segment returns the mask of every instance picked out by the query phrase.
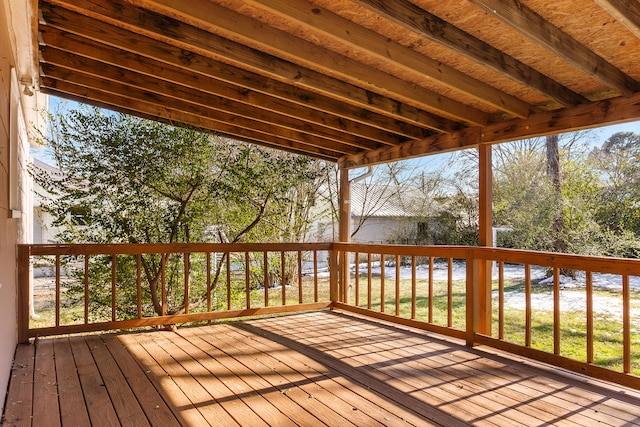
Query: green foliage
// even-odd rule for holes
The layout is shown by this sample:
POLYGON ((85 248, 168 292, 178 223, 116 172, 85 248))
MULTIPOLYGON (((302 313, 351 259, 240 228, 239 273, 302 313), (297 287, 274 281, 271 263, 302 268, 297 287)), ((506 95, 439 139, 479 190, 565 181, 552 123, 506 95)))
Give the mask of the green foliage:
POLYGON ((560 215, 561 207, 551 181, 546 174, 544 151, 540 149, 540 141, 524 141, 516 144, 506 144, 494 147, 493 169, 494 224, 513 229, 511 233, 501 235, 501 246, 535 250, 551 250, 553 246, 553 238, 550 234, 554 220, 560 215))
MULTIPOLYGON (((310 222, 309 208, 313 204, 315 191, 328 173, 329 166, 317 160, 233 141, 185 127, 171 126, 130 116, 86 107, 51 115, 49 131, 40 138, 50 151, 63 175, 54 179, 46 174, 34 174, 34 180, 42 188, 43 206, 54 218, 54 225, 61 226, 60 241, 76 243, 158 243, 217 241, 299 241, 305 238, 310 222)), ((167 292, 170 311, 181 311, 183 276, 188 274, 180 262, 167 257, 167 292)), ((151 305, 157 313, 161 310, 158 291, 160 268, 160 256, 149 256, 142 259, 146 292, 150 293, 151 305)), ((118 291, 129 300, 135 287, 135 258, 118 260, 118 291)), ((94 260, 92 266, 92 281, 104 289, 110 287, 111 275, 98 273, 110 267, 94 260)), ((201 302, 208 290, 201 284, 194 299, 201 302)), ((105 305, 109 299, 96 294, 93 301, 105 305)), ((133 308, 125 304, 123 316, 129 316, 133 308)))
POLYGON ((603 183, 603 187, 600 193, 599 207, 596 213, 599 222, 608 229, 620 232, 628 230, 640 235, 640 190, 638 184, 640 184, 640 135, 628 132, 613 134, 603 145, 601 149, 595 149, 591 154, 594 163, 600 172, 603 183))
POLYGON ((494 223, 513 228, 513 232, 501 236, 500 246, 554 251, 558 241, 562 241, 568 253, 633 257, 640 255, 640 209, 640 194, 636 184, 640 176, 638 136, 634 134, 615 134, 604 142, 601 149, 587 150, 585 145, 576 144, 576 138, 565 139, 560 151, 560 191, 555 191, 552 180, 545 172, 545 154, 541 144, 534 141, 496 146, 494 160, 494 223), (562 222, 561 230, 556 229, 557 220, 562 222))

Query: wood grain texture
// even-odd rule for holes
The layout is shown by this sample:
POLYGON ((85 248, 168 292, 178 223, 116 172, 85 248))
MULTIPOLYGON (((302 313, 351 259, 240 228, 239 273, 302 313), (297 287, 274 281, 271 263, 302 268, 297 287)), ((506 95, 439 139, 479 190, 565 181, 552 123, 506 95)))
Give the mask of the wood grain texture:
POLYGON ((634 0, 593 0, 604 9, 627 27, 635 36, 640 38, 640 3, 634 0))
POLYGON ((525 5, 516 0, 470 0, 491 15, 496 17, 513 28, 519 31, 572 64, 625 96, 630 96, 640 90, 640 84, 570 36, 554 26, 525 5))
POLYGON ((391 3, 378 0, 357 0, 357 2, 365 7, 370 8, 412 31, 416 32, 432 41, 441 44, 462 55, 489 67, 515 80, 532 87, 566 106, 571 106, 587 101, 584 97, 577 94, 514 58, 502 52, 483 41, 451 25, 444 20, 420 8, 405 0, 397 1, 391 3))
POLYGON ((531 107, 515 97, 500 91, 481 81, 472 78, 447 65, 420 54, 415 51, 356 24, 329 11, 310 4, 307 8, 283 2, 267 2, 263 0, 255 0, 250 2, 258 7, 269 10, 286 19, 291 19, 301 24, 306 31, 320 31, 356 49, 363 49, 381 59, 393 62, 421 76, 436 80, 455 90, 462 91, 501 110, 522 118, 528 116, 531 107))
MULTIPOLYGON (((420 86, 413 84, 348 57, 341 55, 299 38, 289 37, 287 33, 278 28, 267 26, 256 20, 205 0, 193 0, 189 2, 161 1, 150 4, 144 0, 128 0, 134 4, 144 5, 165 16, 169 16, 179 22, 186 22, 200 29, 221 35, 228 39, 237 40, 260 51, 284 58, 303 66, 340 79, 384 96, 393 94, 394 98, 423 110, 443 114, 455 119, 478 125, 486 124, 488 117, 486 113, 420 86), (207 10, 207 14, 199 13, 203 10, 207 10)), ((173 24, 173 31, 180 32, 182 28, 177 24, 173 24)))
POLYGON ((350 425, 379 427, 385 425, 439 426, 552 425, 635 425, 640 419, 640 393, 626 388, 559 372, 546 365, 467 347, 457 340, 345 313, 322 311, 179 329, 175 332, 155 331, 51 339, 45 346, 19 345, 3 425, 33 425, 30 416, 45 417, 43 401, 46 393, 33 393, 33 388, 47 381, 33 383, 34 360, 55 360, 57 380, 49 386, 60 391, 52 396, 60 398, 61 426, 88 425, 88 414, 102 412, 104 418, 97 419, 92 415, 92 424, 103 425, 109 420, 114 425, 135 421, 136 425, 170 426, 185 425, 239 425, 243 426, 350 425), (15 409, 25 410, 29 415, 20 422, 15 409), (73 402, 76 415, 67 412, 73 402))

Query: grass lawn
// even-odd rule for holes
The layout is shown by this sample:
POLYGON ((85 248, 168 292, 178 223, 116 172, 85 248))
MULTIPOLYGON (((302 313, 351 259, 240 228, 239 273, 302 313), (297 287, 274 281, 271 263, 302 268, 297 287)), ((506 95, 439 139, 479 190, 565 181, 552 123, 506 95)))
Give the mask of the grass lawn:
MULTIPOLYGON (((594 306, 594 363, 621 372, 623 367, 622 356, 623 352, 622 315, 616 316, 611 313, 610 307, 594 306)), ((434 280, 432 292, 433 298, 432 324, 447 326, 450 320, 452 328, 464 330, 466 319, 465 281, 452 281, 451 311, 449 313, 448 282, 434 280)), ((586 310, 565 309, 561 312, 560 325, 560 355, 580 361, 586 361, 587 355, 586 324, 586 310)), ((541 285, 532 287, 531 293, 548 300, 547 309, 532 309, 531 326, 531 348, 553 353, 553 299, 551 287, 541 285)), ((525 345, 525 308, 506 306, 504 313, 505 317, 504 332, 505 341, 525 345)), ((632 373, 640 376, 640 327, 633 327, 640 324, 640 293, 632 292, 631 303, 632 321, 631 340, 632 364, 632 373)), ((428 282, 424 280, 416 280, 416 319, 427 322, 429 318, 429 297, 428 282)), ((402 317, 411 318, 411 280, 399 280, 398 314, 402 317)), ((396 314, 396 284, 394 278, 384 277, 384 312, 391 314, 396 314)), ((371 280, 371 309, 379 311, 381 307, 382 294, 381 277, 374 275, 371 280)), ((364 308, 368 306, 369 291, 368 276, 360 275, 357 286, 358 294, 357 305, 364 308)), ((622 298, 619 292, 604 290, 594 290, 594 299, 621 305, 622 298)), ((498 336, 497 280, 494 284, 493 322, 492 333, 494 337, 498 336)), ((505 280, 505 293, 524 293, 524 284, 517 281, 509 282, 505 280)), ((352 276, 350 291, 350 303, 356 305, 356 280, 352 276)), ((571 292, 582 292, 586 301, 586 292, 582 289, 571 292)), ((561 292, 561 307, 563 306, 562 297, 565 290, 561 292)), ((522 307, 524 307, 524 294, 522 294, 522 307)))

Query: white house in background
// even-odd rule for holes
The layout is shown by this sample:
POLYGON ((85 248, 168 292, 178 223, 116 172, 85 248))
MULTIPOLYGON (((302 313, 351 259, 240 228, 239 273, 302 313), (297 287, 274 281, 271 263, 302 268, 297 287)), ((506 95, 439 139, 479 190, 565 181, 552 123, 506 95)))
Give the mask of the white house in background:
POLYGON ((351 188, 351 223, 352 241, 362 243, 402 243, 419 244, 432 243, 429 236, 440 226, 440 221, 434 214, 440 209, 440 203, 429 197, 416 186, 385 184, 374 184, 354 183, 351 188))
MULTIPOLYGON (((433 214, 440 210, 440 203, 428 197, 418 187, 405 185, 362 183, 351 183, 350 219, 351 241, 359 243, 396 243, 427 244, 431 243, 430 236, 434 234, 442 224, 442 219, 433 214)), ((330 215, 324 215, 314 222, 313 235, 317 241, 331 241, 337 239, 337 223, 332 221, 330 215)), ((315 210, 329 211, 327 197, 320 197, 315 210)))
MULTIPOLYGON (((57 241, 55 237, 58 233, 60 229, 52 225, 53 221, 53 217, 47 212, 42 209, 42 199, 43 189, 38 185, 34 183, 33 194, 33 243, 39 244, 56 243, 57 241)), ((33 173, 40 175, 46 174, 53 179, 60 179, 63 175, 59 169, 38 159, 33 159, 33 173)))

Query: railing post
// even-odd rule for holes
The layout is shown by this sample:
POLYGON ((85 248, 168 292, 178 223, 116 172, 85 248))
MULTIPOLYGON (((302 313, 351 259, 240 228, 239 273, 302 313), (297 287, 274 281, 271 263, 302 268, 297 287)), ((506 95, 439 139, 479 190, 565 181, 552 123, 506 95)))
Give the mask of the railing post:
MULTIPOLYGON (((478 147, 479 159, 479 237, 478 246, 483 247, 492 247, 494 243, 493 241, 492 200, 492 153, 490 145, 481 145, 478 147)), ((478 283, 476 288, 478 292, 475 295, 476 300, 477 320, 478 320, 476 332, 487 335, 491 335, 492 324, 491 312, 492 298, 491 300, 492 280, 492 261, 488 260, 478 261, 478 272, 477 277, 478 283)))
POLYGON ((332 249, 328 250, 329 260, 330 286, 330 299, 333 304, 339 301, 339 284, 338 259, 339 251, 335 250, 332 244, 332 249))
MULTIPOLYGON (((338 240, 343 243, 349 243, 351 239, 350 233, 351 233, 350 227, 351 217, 350 196, 351 192, 350 188, 349 173, 349 169, 340 169, 339 206, 339 233, 338 240)), ((340 271, 339 278, 339 297, 342 303, 350 301, 349 292, 350 270, 348 252, 346 251, 339 251, 339 267, 340 271)))
POLYGON ((31 278, 30 267, 30 247, 27 245, 18 245, 18 252, 17 256, 18 270, 17 285, 18 289, 17 296, 17 331, 19 343, 28 343, 29 339, 29 326, 30 282, 31 278))

